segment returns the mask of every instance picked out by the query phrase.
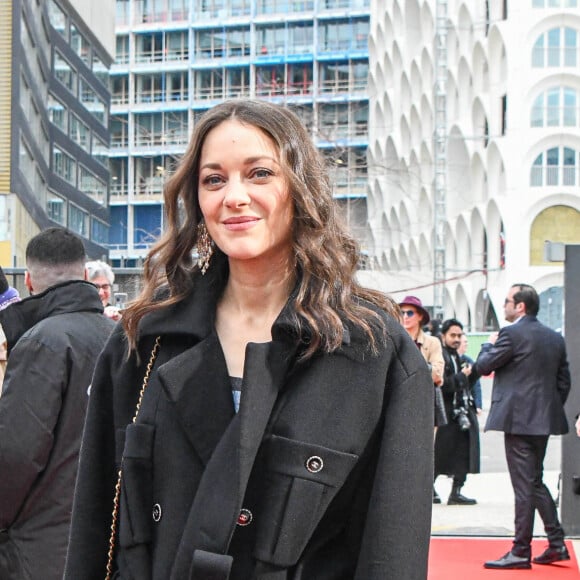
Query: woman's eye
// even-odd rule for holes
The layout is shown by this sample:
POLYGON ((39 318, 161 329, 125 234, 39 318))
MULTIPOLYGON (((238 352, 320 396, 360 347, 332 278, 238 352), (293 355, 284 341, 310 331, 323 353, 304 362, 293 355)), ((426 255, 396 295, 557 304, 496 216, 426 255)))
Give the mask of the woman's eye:
POLYGON ((253 176, 258 179, 265 179, 271 176, 272 172, 269 170, 262 168, 258 168, 260 169, 256 169, 253 173, 253 176))
POLYGON ((220 176, 216 175, 209 175, 203 179, 203 184, 210 187, 212 186, 216 186, 222 183, 222 179, 220 176))

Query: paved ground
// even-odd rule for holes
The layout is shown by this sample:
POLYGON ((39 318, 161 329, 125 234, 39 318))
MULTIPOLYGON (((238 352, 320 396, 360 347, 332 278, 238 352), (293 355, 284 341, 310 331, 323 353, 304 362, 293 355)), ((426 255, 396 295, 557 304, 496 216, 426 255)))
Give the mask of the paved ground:
MULTIPOLYGON (((436 487, 443 500, 442 505, 433 505, 432 531, 433 535, 492 536, 512 536, 514 532, 513 520, 514 512, 513 493, 508 474, 504 473, 485 473, 469 476, 467 483, 462 490, 464 495, 477 499, 478 503, 474 506, 447 506, 445 502, 451 488, 451 480, 447 478, 438 479, 436 487)), ((557 486, 559 471, 547 471, 545 475, 545 482, 556 498, 557 492, 557 486)), ((544 536, 540 518, 536 517, 534 536, 544 536)))

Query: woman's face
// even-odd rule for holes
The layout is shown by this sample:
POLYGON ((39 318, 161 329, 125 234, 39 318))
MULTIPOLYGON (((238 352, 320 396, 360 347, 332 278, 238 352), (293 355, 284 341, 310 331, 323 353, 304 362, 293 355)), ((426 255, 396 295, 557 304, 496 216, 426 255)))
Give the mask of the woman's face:
POLYGON ((235 120, 228 120, 211 130, 206 138, 201 151, 199 177, 199 204, 211 237, 219 248, 233 261, 264 260, 269 264, 287 261, 292 252, 292 242, 293 204, 288 185, 279 162, 279 152, 271 139, 258 129, 235 120))
POLYGON ((401 306, 402 318, 403 325, 405 329, 409 332, 415 331, 419 328, 421 321, 421 315, 417 309, 413 306, 407 305, 406 304, 401 306))
POLYGON ((110 303, 111 291, 111 286, 108 280, 105 276, 97 276, 89 281, 96 286, 99 292, 99 295, 104 306, 110 303))

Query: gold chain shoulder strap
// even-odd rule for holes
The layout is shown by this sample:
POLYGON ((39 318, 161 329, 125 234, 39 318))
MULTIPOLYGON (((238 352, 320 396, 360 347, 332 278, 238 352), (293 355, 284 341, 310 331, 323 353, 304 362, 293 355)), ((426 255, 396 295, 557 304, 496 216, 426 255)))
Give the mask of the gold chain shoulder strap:
MULTIPOLYGON (((117 522, 118 518, 120 497, 122 473, 122 459, 120 468, 119 468, 113 503, 112 520, 110 530, 109 547, 107 559, 106 572, 105 580, 111 580, 112 576, 115 542, 117 530, 117 522)), ((158 336, 153 347, 146 370, 132 422, 135 423, 137 419, 141 406, 143 397, 148 384, 151 372, 159 349, 161 337, 158 336)))

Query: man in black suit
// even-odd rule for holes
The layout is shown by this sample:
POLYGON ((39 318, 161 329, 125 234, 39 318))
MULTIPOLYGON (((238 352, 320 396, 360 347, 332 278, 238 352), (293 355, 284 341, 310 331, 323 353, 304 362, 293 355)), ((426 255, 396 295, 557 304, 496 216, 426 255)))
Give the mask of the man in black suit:
POLYGON ((473 368, 483 376, 495 371, 491 405, 485 430, 504 431, 506 458, 515 497, 515 536, 511 550, 498 560, 484 562, 485 569, 531 569, 531 546, 535 510, 537 509, 543 521, 549 544, 548 548, 539 556, 533 559, 534 564, 548 564, 570 558, 564 543, 564 531, 559 521, 555 503, 543 480, 543 463, 549 436, 567 433, 568 426, 564 411, 564 405, 570 389, 570 376, 564 340, 562 336, 539 322, 536 317, 539 307, 539 297, 534 288, 526 284, 515 284, 510 289, 504 304, 505 319, 513 324, 504 328, 484 345, 473 368))

